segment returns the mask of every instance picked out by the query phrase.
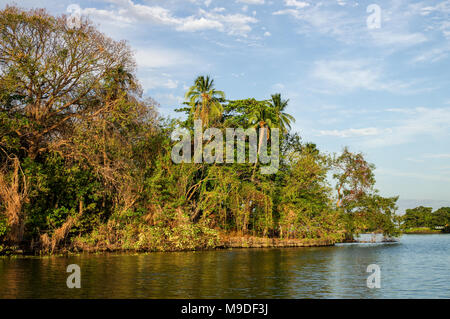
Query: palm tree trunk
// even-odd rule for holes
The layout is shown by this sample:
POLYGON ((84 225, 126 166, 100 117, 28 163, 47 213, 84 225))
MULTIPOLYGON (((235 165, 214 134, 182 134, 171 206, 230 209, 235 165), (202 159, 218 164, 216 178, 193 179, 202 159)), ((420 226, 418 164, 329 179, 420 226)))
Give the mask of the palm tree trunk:
POLYGON ((260 126, 260 130, 259 143, 257 153, 257 158, 255 162, 252 174, 252 176, 251 180, 253 181, 254 177, 254 175, 258 161, 259 161, 260 152, 262 143, 266 129, 265 126, 265 122, 261 121, 259 124, 260 126))

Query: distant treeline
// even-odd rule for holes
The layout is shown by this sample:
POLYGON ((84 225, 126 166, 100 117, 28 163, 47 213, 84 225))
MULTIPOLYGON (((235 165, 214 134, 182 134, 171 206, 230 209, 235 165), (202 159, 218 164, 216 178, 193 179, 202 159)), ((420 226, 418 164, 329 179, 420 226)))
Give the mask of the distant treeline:
POLYGON ((418 228, 428 228, 432 230, 440 230, 444 232, 450 232, 450 207, 443 207, 433 212, 431 207, 426 207, 420 206, 413 209, 407 209, 405 214, 401 217, 402 225, 402 229, 407 230, 418 228))
MULTIPOLYGON (((186 115, 183 120, 172 120, 159 116, 156 101, 144 96, 136 74, 133 52, 125 42, 114 41, 98 31, 89 21, 83 20, 79 28, 69 28, 64 17, 53 17, 44 10, 25 11, 16 7, 6 7, 0 14, 0 251, 19 249, 47 253, 65 249, 76 250, 134 250, 138 251, 200 249, 220 246, 222 236, 251 236, 314 240, 344 241, 361 232, 376 231, 392 237, 400 232, 394 221, 397 197, 387 198, 380 196, 375 188, 374 166, 366 161, 363 155, 345 149, 339 154, 327 154, 289 130, 295 119, 285 111, 289 102, 276 93, 266 100, 246 99, 230 101, 226 99, 225 93, 216 89, 213 80, 206 76, 199 76, 187 92, 185 102, 178 110, 186 115), (174 144, 170 136, 175 129, 183 128, 193 134, 194 120, 202 119, 204 128, 215 127, 224 132, 226 128, 258 128, 260 143, 275 127, 281 130, 279 168, 277 174, 261 175, 259 163, 173 163, 171 155, 174 144)), ((271 139, 267 138, 269 152, 271 139)))

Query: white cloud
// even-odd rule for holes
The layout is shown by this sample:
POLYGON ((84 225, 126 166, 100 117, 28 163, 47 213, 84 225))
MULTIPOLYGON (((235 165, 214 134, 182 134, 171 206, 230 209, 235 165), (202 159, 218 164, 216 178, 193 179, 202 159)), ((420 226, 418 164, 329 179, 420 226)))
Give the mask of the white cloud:
POLYGON ((294 7, 290 6, 284 9, 274 12, 273 15, 291 15, 299 24, 298 33, 303 35, 310 36, 317 33, 321 34, 330 35, 339 40, 345 42, 352 42, 358 33, 363 32, 365 26, 362 19, 351 17, 349 15, 346 11, 339 8, 328 8, 323 6, 321 2, 317 4, 300 7, 294 7))
POLYGON ((285 0, 285 5, 288 6, 299 8, 304 8, 309 6, 309 3, 307 2, 295 0, 285 0))
POLYGON ((423 63, 421 62, 430 63, 434 63, 444 59, 447 58, 450 51, 450 47, 441 47, 439 48, 432 48, 417 55, 410 61, 413 63, 423 63))
POLYGON ((388 112, 398 113, 407 114, 415 114, 415 110, 413 109, 397 108, 389 108, 385 110, 388 112))
POLYGON ((214 12, 208 12, 204 10, 200 9, 200 14, 210 21, 214 21, 223 25, 223 29, 218 30, 226 32, 231 35, 237 35, 246 36, 252 29, 250 25, 259 22, 256 18, 248 16, 241 14, 221 14, 214 12))
POLYGON ((450 154, 425 154, 424 156, 425 158, 436 159, 450 159, 450 154))
POLYGON ((140 77, 140 82, 141 82, 144 89, 145 90, 149 90, 158 88, 169 89, 176 89, 178 86, 178 81, 162 76, 158 76, 150 74, 146 73, 148 74, 140 74, 139 79, 140 77))
POLYGON ((284 10, 280 10, 273 12, 273 15, 290 15, 294 17, 295 18, 300 19, 301 17, 300 12, 298 10, 294 9, 282 9, 284 10))
MULTIPOLYGON (((375 138, 364 141, 365 145, 376 147, 390 145, 396 145, 414 142, 419 137, 423 138, 425 137, 429 140, 435 139, 439 140, 444 138, 448 140, 450 136, 450 126, 447 124, 450 123, 450 108, 429 108, 419 107, 417 108, 412 108, 412 113, 401 118, 396 125, 391 127, 391 133, 387 132, 375 138)), ((446 154, 440 154, 441 158, 445 158, 446 154)))
POLYGON ((401 171, 397 170, 380 168, 381 169, 377 169, 376 173, 380 175, 385 175, 401 177, 412 178, 422 180, 427 180, 439 182, 450 182, 450 176, 438 175, 434 175, 427 173, 422 173, 401 171))
POLYGON ((194 59, 189 54, 180 51, 167 49, 145 48, 141 48, 136 51, 135 56, 137 64, 139 68, 164 68, 177 66, 184 65, 190 65, 196 63, 194 59))
POLYGON ((362 89, 374 91, 387 91, 401 93, 412 86, 413 82, 408 83, 399 81, 390 81, 384 78, 385 73, 383 69, 377 61, 361 60, 344 60, 326 61, 323 60, 315 62, 312 74, 313 77, 321 81, 325 84, 325 91, 331 92, 342 91, 350 91, 358 89, 362 89))
POLYGON ((251 5, 260 5, 265 3, 265 0, 236 0, 236 2, 241 3, 243 3, 251 5))
POLYGON ((397 32, 389 30, 390 31, 381 30, 381 31, 378 30, 370 32, 370 34, 377 45, 386 46, 390 46, 394 45, 399 46, 410 46, 420 44, 426 42, 428 39, 424 34, 420 33, 405 33, 397 32))
POLYGON ((164 48, 144 48, 140 47, 135 53, 135 57, 138 68, 138 77, 144 89, 144 90, 163 89, 175 89, 179 87, 179 81, 174 79, 172 75, 166 72, 178 72, 186 68, 186 67, 196 69, 200 68, 205 63, 200 63, 199 59, 184 51, 164 48))
POLYGON ((425 1, 411 4, 407 7, 411 16, 416 15, 427 17, 429 17, 427 28, 430 30, 436 29, 442 32, 445 37, 450 38, 450 24, 449 20, 450 8, 450 0, 441 0, 434 5, 430 4, 430 1, 425 1))
POLYGON ((441 24, 439 29, 441 30, 443 34, 446 38, 450 38, 450 22, 448 21, 443 21, 441 24))
POLYGON ((190 32, 203 30, 207 30, 216 29, 216 30, 223 31, 225 27, 224 26, 221 22, 215 20, 209 19, 202 17, 198 19, 192 17, 188 17, 183 23, 177 27, 176 28, 177 31, 190 31, 190 32))
MULTIPOLYGON (((334 40, 338 40, 345 43, 356 43, 371 46, 379 46, 386 47, 390 50, 423 43, 428 40, 425 34, 416 31, 411 33, 410 27, 412 16, 408 13, 407 8, 403 1, 394 1, 389 5, 385 4, 382 8, 382 25, 381 29, 369 30, 366 23, 367 13, 356 12, 354 8, 358 7, 357 3, 352 3, 350 9, 345 1, 324 1, 310 2, 295 0, 285 0, 285 8, 274 12, 273 15, 288 15, 297 20, 298 26, 297 33, 307 36, 318 34, 331 36, 334 40)), ((450 33, 450 22, 448 30, 450 33)))
MULTIPOLYGON (((374 126, 362 128, 351 128, 324 130, 316 130, 316 136, 320 136, 340 138, 355 138, 357 144, 366 148, 375 148, 413 143, 425 139, 430 142, 434 140, 448 140, 450 137, 450 127, 448 124, 450 121, 450 108, 431 108, 418 107, 405 110, 405 112, 401 112, 396 109, 388 109, 389 112, 395 111, 402 115, 396 118, 387 118, 383 112, 378 112, 379 118, 372 117, 374 122, 379 123, 379 126, 374 126)), ((450 157, 450 153, 439 153, 435 154, 427 154, 413 158, 410 157, 406 160, 418 163, 430 158, 448 160, 450 157)), ((347 119, 346 122, 354 123, 359 117, 352 119, 347 119)), ((329 111, 329 115, 337 112, 329 111)))
POLYGON ((415 163, 421 163, 426 162, 422 159, 412 158, 408 157, 410 158, 405 158, 405 160, 415 163))
POLYGON ((109 23, 115 23, 119 25, 119 26, 123 26, 127 24, 131 24, 134 20, 132 18, 125 15, 120 15, 116 14, 116 12, 108 10, 99 9, 93 8, 86 8, 81 10, 83 15, 95 18, 100 21, 103 21, 109 23))
POLYGON ((353 129, 353 128, 341 130, 320 130, 319 132, 319 136, 330 136, 342 138, 358 137, 365 136, 373 136, 382 134, 385 130, 388 132, 391 130, 387 129, 384 130, 372 127, 367 128, 353 129))
POLYGON ((232 73, 231 75, 236 78, 242 77, 245 76, 245 73, 243 72, 239 73, 232 73))
POLYGON ((431 14, 432 13, 437 13, 446 14, 450 13, 450 0, 443 0, 445 1, 440 0, 435 6, 431 5, 430 5, 429 1, 414 3, 409 5, 409 9, 412 13, 419 14, 423 16, 427 16, 431 14))
POLYGON ((374 83, 377 83, 380 75, 379 71, 373 68, 368 62, 358 61, 348 61, 343 60, 339 61, 319 61, 315 63, 315 67, 313 71, 313 76, 328 83, 341 88, 352 90, 357 88, 372 89, 374 88, 374 83))
POLYGON ((162 103, 166 105, 170 105, 175 106, 180 104, 184 101, 184 97, 175 95, 172 93, 165 94, 159 93, 154 96, 155 99, 162 103))
MULTIPOLYGON (((132 0, 108 0, 116 5, 113 9, 107 10, 92 8, 83 9, 83 14, 88 15, 102 21, 106 20, 110 22, 115 22, 121 25, 128 24, 130 25, 138 23, 144 24, 153 23, 173 27, 178 31, 186 31, 190 32, 208 30, 215 30, 238 36, 246 36, 252 29, 251 24, 259 22, 256 18, 240 14, 222 14, 225 8, 216 8, 210 11, 199 9, 198 14, 185 17, 180 17, 174 16, 170 10, 159 6, 152 6, 134 3, 132 0)), ((206 0, 205 5, 209 6, 210 2, 206 0)))

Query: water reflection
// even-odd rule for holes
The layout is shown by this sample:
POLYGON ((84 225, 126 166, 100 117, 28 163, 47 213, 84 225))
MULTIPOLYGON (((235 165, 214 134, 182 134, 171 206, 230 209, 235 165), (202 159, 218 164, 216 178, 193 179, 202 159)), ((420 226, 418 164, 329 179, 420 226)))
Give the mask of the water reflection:
POLYGON ((450 235, 407 235, 399 243, 381 244, 338 245, 334 247, 270 249, 241 249, 200 252, 156 253, 132 255, 118 255, 110 254, 63 257, 0 259, 0 298, 7 298, 432 298, 450 298, 450 291, 447 285, 449 278, 449 261, 450 235), (81 267, 82 276, 81 289, 68 289, 66 285, 66 266, 74 263, 81 267), (366 271, 368 264, 377 264, 381 267, 382 285, 381 289, 368 289, 365 281, 369 275, 366 271))

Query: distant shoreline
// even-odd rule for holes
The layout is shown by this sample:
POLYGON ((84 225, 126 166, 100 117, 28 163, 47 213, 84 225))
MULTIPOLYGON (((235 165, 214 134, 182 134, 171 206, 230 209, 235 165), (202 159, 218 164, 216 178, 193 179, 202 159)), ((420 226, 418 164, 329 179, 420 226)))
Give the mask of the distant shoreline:
POLYGON ((411 228, 407 229, 402 232, 404 234, 445 234, 446 232, 436 229, 432 229, 428 227, 419 227, 415 228, 411 228))

